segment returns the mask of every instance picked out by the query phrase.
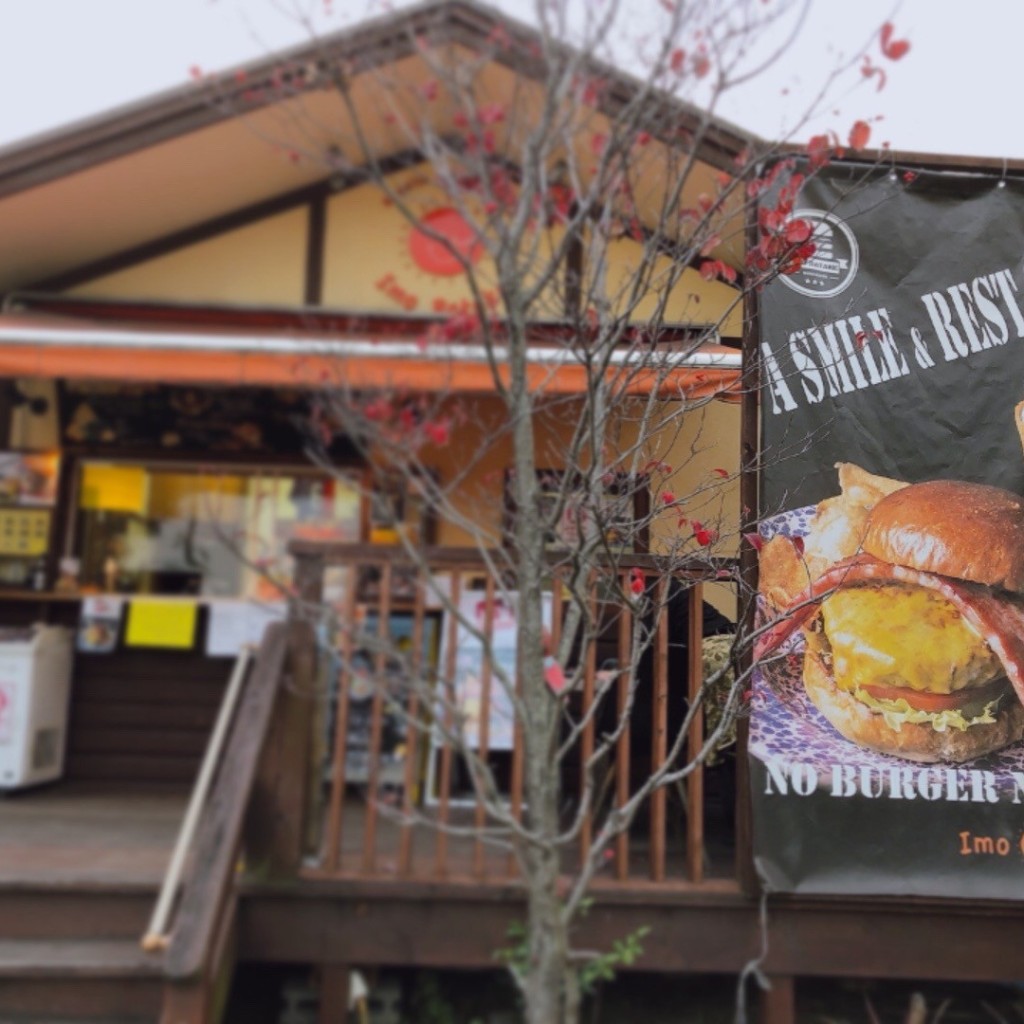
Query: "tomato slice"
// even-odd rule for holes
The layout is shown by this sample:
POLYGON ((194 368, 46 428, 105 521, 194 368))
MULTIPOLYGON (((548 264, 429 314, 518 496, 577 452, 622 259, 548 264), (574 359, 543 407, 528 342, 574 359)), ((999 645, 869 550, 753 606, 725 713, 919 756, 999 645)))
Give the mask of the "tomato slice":
POLYGON ((864 685, 863 689, 876 699, 897 700, 904 699, 911 708, 928 712, 938 712, 946 710, 954 710, 967 704, 981 700, 991 700, 1006 686, 1006 679, 1000 679, 981 687, 964 689, 952 694, 941 694, 898 687, 872 684, 864 685))

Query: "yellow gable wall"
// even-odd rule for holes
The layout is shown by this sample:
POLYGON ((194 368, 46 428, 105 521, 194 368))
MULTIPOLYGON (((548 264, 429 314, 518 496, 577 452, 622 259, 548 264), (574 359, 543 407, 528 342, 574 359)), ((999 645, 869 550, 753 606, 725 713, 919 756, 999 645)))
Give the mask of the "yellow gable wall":
MULTIPOLYGON (((720 280, 705 281, 697 271, 687 268, 666 297, 660 320, 669 323, 688 323, 717 326, 721 336, 738 339, 742 336, 742 306, 738 290, 720 280)), ((608 248, 608 294, 614 299, 625 300, 632 279, 643 258, 643 247, 633 239, 623 238, 611 243, 608 248)), ((670 268, 669 260, 663 257, 658 260, 651 274, 649 294, 638 302, 633 318, 639 320, 654 315, 660 299, 671 279, 668 275, 670 268)))
MULTIPOLYGON (((71 295, 94 298, 264 305, 299 305, 303 303, 308 211, 298 208, 102 277, 70 290, 71 295)), ((323 304, 331 309, 400 314, 443 314, 456 312, 472 295, 464 276, 433 273, 416 258, 415 231, 401 211, 371 183, 336 194, 328 201, 324 263, 323 304)), ((680 323, 720 324, 723 336, 739 337, 742 329, 736 290, 719 281, 706 282, 695 271, 687 270, 673 289, 665 308, 664 320, 680 323)), ((421 167, 394 175, 391 179, 417 216, 424 217, 451 205, 421 167)), ((629 280, 643 256, 642 246, 629 239, 619 239, 607 248, 609 292, 614 295, 629 280)), ((668 262, 661 260, 652 279, 652 292, 636 309, 636 319, 652 314, 668 262)), ((479 258, 474 272, 483 293, 494 295, 494 276, 485 258, 479 258)), ((561 298, 554 290, 535 312, 539 318, 559 318, 562 314, 561 298)), ((540 244, 547 247, 554 239, 545 237, 540 244)))
POLYGON ((93 298, 168 301, 172 302, 271 305, 299 305, 303 302, 308 213, 304 207, 283 213, 100 278, 71 290, 69 294, 93 298))
MULTIPOLYGON (((368 183, 333 196, 328 204, 323 301, 329 307, 370 312, 424 314, 450 313, 471 299, 471 291, 462 275, 443 276, 430 273, 414 259, 412 240, 415 232, 404 213, 374 186, 368 183)), ((696 271, 686 270, 669 295, 663 318, 670 322, 720 325, 722 336, 740 338, 743 326, 737 291, 721 281, 705 282, 696 271)), ((391 180, 412 212, 421 217, 451 204, 421 167, 393 176, 391 180)), ((613 295, 626 283, 643 257, 643 247, 629 238, 613 241, 607 249, 609 293, 613 295)), ((655 310, 657 289, 664 287, 668 260, 660 260, 652 277, 652 294, 643 300, 635 312, 638 320, 655 310)), ((474 270, 483 292, 494 291, 494 274, 482 258, 474 270)), ((565 313, 554 290, 536 315, 558 319, 565 313)))
MULTIPOLYGON (((328 204, 324 272, 323 302, 329 307, 395 314, 446 315, 472 304, 473 293, 464 273, 437 274, 417 258, 416 231, 407 214, 376 186, 366 184, 335 195, 328 204)), ((430 177, 429 170, 419 166, 392 176, 390 180, 411 215, 431 221, 442 210, 454 211, 452 203, 430 177)), ((478 256, 472 276, 485 302, 497 302, 494 270, 485 256, 478 256)), ((557 318, 563 315, 562 302, 554 292, 534 312, 538 318, 557 318)), ((539 246, 551 245, 550 238, 541 238, 539 246)), ((543 252, 537 262, 542 266, 545 260, 543 252)))

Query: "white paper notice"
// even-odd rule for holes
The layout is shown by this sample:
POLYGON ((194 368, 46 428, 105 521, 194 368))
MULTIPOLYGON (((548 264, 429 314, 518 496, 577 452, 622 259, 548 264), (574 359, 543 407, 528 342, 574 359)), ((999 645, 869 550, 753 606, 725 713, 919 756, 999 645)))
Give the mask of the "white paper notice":
POLYGON ((283 621, 287 614, 286 602, 263 602, 218 600, 209 603, 206 643, 206 655, 212 657, 235 657, 246 644, 259 645, 266 627, 273 622, 283 621))

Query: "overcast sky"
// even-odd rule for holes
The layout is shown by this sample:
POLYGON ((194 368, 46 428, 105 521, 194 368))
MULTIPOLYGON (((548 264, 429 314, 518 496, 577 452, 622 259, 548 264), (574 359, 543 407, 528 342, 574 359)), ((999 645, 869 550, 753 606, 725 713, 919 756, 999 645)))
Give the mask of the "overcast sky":
MULTIPOLYGON (((873 123, 872 145, 887 142, 902 150, 1024 159, 1024 130, 1020 113, 1020 51, 1024 34, 1024 3, 1016 0, 811 0, 810 14, 787 59, 719 112, 743 127, 773 138, 785 133, 805 104, 806 96, 841 59, 855 53, 889 17, 898 37, 910 40, 911 52, 897 64, 888 63, 889 80, 881 93, 855 72, 815 125, 845 132, 855 118, 884 118, 873 123)), ((316 13, 318 30, 331 31, 382 9, 379 0, 0 0, 5 29, 0 71, 0 146, 187 82, 191 65, 210 72, 249 60, 303 39, 302 29, 281 11, 294 3, 305 4, 316 13)), ((499 0, 499 6, 528 21, 534 0, 499 0)), ((626 0, 627 4, 655 5, 655 0, 626 0)), ((802 140, 810 134, 809 127, 797 133, 802 140)))

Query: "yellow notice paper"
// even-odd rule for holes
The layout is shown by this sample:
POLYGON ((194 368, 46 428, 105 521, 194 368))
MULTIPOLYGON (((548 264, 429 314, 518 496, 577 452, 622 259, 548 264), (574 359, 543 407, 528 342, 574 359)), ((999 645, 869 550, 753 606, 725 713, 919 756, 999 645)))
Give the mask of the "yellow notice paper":
POLYGON ((190 601, 153 600, 130 600, 125 638, 125 646, 189 649, 193 646, 196 629, 197 605, 190 601))

